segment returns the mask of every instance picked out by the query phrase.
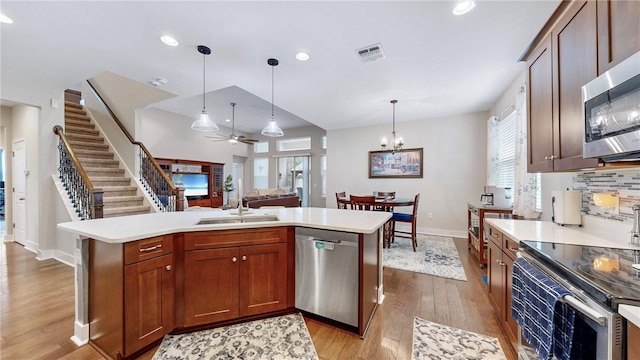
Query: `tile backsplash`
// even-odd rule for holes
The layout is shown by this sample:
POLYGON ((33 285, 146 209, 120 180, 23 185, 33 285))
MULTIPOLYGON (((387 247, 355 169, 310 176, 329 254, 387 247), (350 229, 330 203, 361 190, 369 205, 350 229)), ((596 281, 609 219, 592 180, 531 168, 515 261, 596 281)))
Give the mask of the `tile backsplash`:
POLYGON ((633 212, 631 208, 634 204, 640 204, 640 168, 632 168, 634 169, 614 170, 604 170, 578 173, 573 179, 572 186, 574 190, 580 190, 582 194, 582 213, 586 215, 591 215, 617 221, 632 223, 633 219, 633 212), (595 205, 593 199, 593 194, 598 192, 610 193, 619 197, 619 214, 612 213, 611 210, 601 208, 595 205))

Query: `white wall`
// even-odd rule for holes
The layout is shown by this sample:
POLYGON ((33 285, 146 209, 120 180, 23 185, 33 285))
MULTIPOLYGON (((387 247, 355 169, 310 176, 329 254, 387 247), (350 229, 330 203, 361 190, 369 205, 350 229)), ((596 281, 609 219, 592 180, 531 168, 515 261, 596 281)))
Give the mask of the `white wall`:
MULTIPOLYGON (((233 156, 248 157, 249 145, 241 143, 233 145, 225 141, 216 142, 204 137, 212 134, 191 130, 190 126, 194 119, 158 109, 146 109, 139 112, 140 123, 139 134, 139 140, 143 142, 154 158, 163 158, 193 160, 224 163, 224 177, 231 173, 233 156)), ((229 134, 232 130, 221 127, 218 133, 229 134)))
MULTIPOLYGON (((5 106, 0 106, 0 129, 1 133, 0 140, 0 147, 4 148, 5 164, 5 225, 7 224, 11 225, 13 222, 12 209, 12 205, 13 198, 11 188, 12 190, 12 158, 11 154, 12 148, 11 140, 12 128, 12 108, 5 106)), ((5 239, 13 239, 13 230, 12 226, 5 226, 5 239)))
POLYGON ((412 197, 417 193, 421 194, 418 215, 418 229, 426 232, 466 237, 467 219, 467 201, 478 201, 486 180, 486 121, 489 115, 485 112, 481 112, 450 117, 409 122, 396 123, 396 131, 404 137, 406 148, 423 148, 424 156, 424 177, 420 179, 368 179, 368 152, 380 150, 379 144, 382 137, 389 136, 391 125, 327 131, 328 183, 327 207, 335 207, 335 192, 345 191, 349 194, 359 195, 370 194, 374 191, 396 191, 396 197, 412 197), (428 218, 429 213, 433 213, 433 218, 428 218))

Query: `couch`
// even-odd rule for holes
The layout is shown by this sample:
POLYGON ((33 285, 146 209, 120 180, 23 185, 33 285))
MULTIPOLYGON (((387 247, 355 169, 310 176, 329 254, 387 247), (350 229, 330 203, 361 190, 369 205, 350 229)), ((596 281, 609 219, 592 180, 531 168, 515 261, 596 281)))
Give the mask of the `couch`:
POLYGON ((296 193, 288 193, 282 189, 254 189, 247 192, 243 197, 243 206, 251 208, 259 208, 265 206, 273 206, 296 207, 300 206, 300 199, 296 193))

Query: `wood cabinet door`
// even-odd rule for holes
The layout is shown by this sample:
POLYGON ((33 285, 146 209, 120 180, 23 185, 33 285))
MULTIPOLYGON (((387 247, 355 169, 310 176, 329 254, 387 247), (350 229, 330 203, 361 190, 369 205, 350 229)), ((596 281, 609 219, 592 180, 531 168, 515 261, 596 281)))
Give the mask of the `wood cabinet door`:
POLYGON ((631 322, 627 321, 627 346, 628 350, 627 359, 640 359, 640 329, 631 322))
POLYGON ((549 35, 538 47, 527 60, 528 105, 528 172, 544 172, 553 170, 553 162, 550 158, 553 154, 553 102, 552 57, 551 40, 549 35))
POLYGON ((583 148, 584 124, 582 109, 581 87, 596 77, 598 69, 596 18, 596 3, 592 1, 577 1, 572 3, 558 23, 552 30, 553 78, 553 90, 554 156, 553 165, 554 171, 595 167, 599 164, 597 159, 583 159, 583 148))
POLYGON ((282 243, 265 245, 247 246, 240 248, 240 294, 239 303, 241 316, 251 315, 286 309, 287 305, 287 243, 282 243))
POLYGON ((493 242, 489 240, 487 251, 488 251, 487 258, 488 294, 489 292, 489 297, 500 319, 504 319, 504 297, 505 289, 503 277, 502 254, 502 250, 493 242))
POLYGON ((184 257, 184 327, 212 323, 238 317, 239 266, 238 247, 232 248, 215 249, 192 251, 186 251, 184 257))
POLYGON ((173 330, 174 298, 174 265, 173 254, 170 254, 125 266, 124 275, 125 279, 124 300, 124 332, 125 336, 124 355, 128 356, 159 339, 173 330))
POLYGON ((614 0, 610 1, 602 0, 597 0, 597 7, 598 54, 599 59, 598 66, 600 75, 619 63, 640 50, 640 1, 636 0, 614 0))
POLYGON ((505 295, 504 293, 505 301, 505 317, 504 322, 506 325, 504 327, 512 343, 515 343, 517 340, 518 328, 518 324, 513 318, 511 313, 512 295, 512 275, 514 259, 506 255, 503 258, 503 262, 505 265, 503 267, 505 274, 505 295))

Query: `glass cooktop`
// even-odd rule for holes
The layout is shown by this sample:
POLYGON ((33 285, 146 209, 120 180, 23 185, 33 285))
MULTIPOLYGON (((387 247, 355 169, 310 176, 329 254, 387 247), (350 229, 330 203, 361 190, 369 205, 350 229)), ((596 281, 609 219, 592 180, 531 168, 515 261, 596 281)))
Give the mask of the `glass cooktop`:
POLYGON ((528 241, 521 241, 521 249, 549 267, 573 284, 576 288, 581 290, 605 306, 617 310, 618 304, 625 304, 640 305, 640 271, 633 268, 632 265, 640 263, 640 248, 634 250, 563 244, 528 241))

